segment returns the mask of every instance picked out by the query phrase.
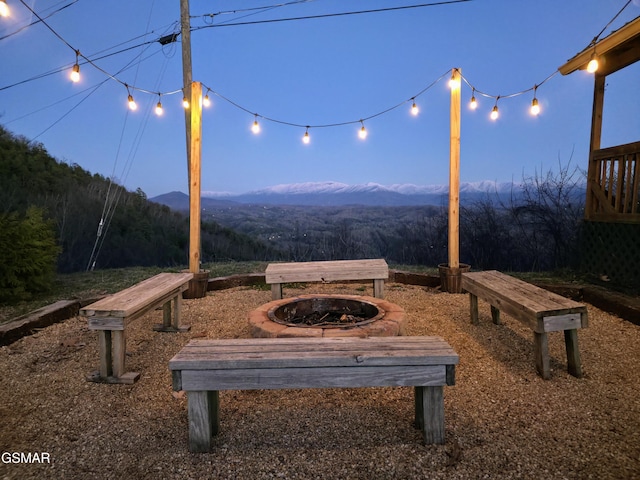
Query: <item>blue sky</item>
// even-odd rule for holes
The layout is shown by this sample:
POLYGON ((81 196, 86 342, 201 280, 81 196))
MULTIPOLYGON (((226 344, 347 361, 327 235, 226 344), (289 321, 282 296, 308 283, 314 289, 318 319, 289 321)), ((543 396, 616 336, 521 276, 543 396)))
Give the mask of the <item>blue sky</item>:
MULTIPOLYGON (((591 116, 593 77, 582 70, 565 77, 557 73, 536 89, 542 112, 534 118, 528 112, 534 92, 506 98, 540 84, 589 43, 623 7, 627 0, 480 0, 384 12, 282 22, 216 27, 210 25, 328 14, 429 3, 387 0, 316 0, 296 3, 289 0, 191 0, 193 78, 209 89, 214 104, 203 112, 202 191, 240 193, 286 183, 334 181, 350 184, 366 183, 431 185, 448 183, 449 131, 449 94, 447 83, 452 68, 459 68, 470 85, 492 97, 475 94, 480 106, 474 112, 467 107, 473 90, 465 83, 462 91, 461 182, 516 180, 570 163, 586 169, 591 116), (368 138, 358 139, 359 121, 398 105, 395 109, 365 121, 368 138), (308 146, 301 142, 305 129, 267 120, 311 126, 308 146), (500 119, 493 121, 488 118, 499 94, 500 119), (262 131, 256 136, 250 131, 256 113, 262 131), (410 115, 411 97, 415 97, 421 114, 410 115), (229 11, 287 4, 270 10, 229 11), (344 126, 312 128, 334 123, 350 123, 344 126)), ((181 42, 161 46, 156 40, 179 29, 179 0, 97 2, 89 0, 25 1, 52 29, 40 23, 22 29, 37 18, 18 0, 8 0, 12 15, 0 20, 0 122, 11 132, 42 143, 52 156, 122 182, 130 190, 141 188, 150 197, 175 190, 188 191, 182 93, 181 42), (80 59, 81 81, 74 85, 67 76, 75 60, 75 49, 96 65, 80 59), (139 106, 137 112, 128 112, 126 83, 139 106), (159 118, 152 112, 160 97, 165 113, 159 118)), ((604 116, 603 147, 640 140, 640 65, 608 77, 604 116)), ((602 37, 640 15, 640 1, 634 0, 604 33, 602 37)))

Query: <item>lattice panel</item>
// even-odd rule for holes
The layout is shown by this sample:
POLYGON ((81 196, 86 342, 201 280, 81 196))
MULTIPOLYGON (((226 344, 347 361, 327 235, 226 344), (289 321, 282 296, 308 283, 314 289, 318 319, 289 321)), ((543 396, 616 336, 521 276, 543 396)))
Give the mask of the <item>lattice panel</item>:
POLYGON ((599 277, 606 276, 610 282, 625 288, 640 289, 640 224, 633 224, 594 222, 584 221, 581 233, 581 269, 586 273, 599 277))

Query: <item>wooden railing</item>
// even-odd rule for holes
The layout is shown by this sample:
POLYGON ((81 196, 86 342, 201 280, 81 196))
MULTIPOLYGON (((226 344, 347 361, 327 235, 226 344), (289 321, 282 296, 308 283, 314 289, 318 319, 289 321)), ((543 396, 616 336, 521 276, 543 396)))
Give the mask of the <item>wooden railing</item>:
POLYGON ((592 151, 589 164, 585 216, 588 220, 611 222, 640 223, 640 142, 628 144, 592 151))

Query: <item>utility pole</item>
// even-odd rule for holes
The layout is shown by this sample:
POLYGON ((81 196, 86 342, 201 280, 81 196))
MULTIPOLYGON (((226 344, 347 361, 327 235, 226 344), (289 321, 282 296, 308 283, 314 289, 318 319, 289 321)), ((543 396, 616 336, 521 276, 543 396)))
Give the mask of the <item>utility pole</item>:
POLYGON ((201 224, 201 150, 202 111, 201 102, 201 84, 192 80, 192 68, 190 22, 190 9, 188 0, 180 0, 181 34, 183 73, 183 95, 189 102, 189 108, 185 110, 185 120, 187 163, 190 205, 190 226, 189 271, 195 274, 200 273, 201 224))

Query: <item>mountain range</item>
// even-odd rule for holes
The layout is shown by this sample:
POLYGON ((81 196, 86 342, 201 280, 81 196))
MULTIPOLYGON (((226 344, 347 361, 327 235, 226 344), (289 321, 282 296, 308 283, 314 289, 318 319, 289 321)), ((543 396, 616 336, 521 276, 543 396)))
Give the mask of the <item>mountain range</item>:
MULTIPOLYGON (((283 184, 241 194, 220 193, 203 191, 201 195, 202 209, 241 204, 319 206, 361 205, 366 206, 399 206, 444 205, 448 203, 448 185, 427 185, 399 184, 387 186, 371 183, 351 185, 337 182, 309 182, 305 183, 283 184)), ((522 188, 518 183, 506 182, 483 181, 470 183, 460 183, 460 203, 470 202, 486 198, 507 198, 513 195, 518 196, 522 188)), ((171 192, 151 198, 151 201, 166 205, 175 210, 189 210, 189 196, 181 192, 171 192)))

